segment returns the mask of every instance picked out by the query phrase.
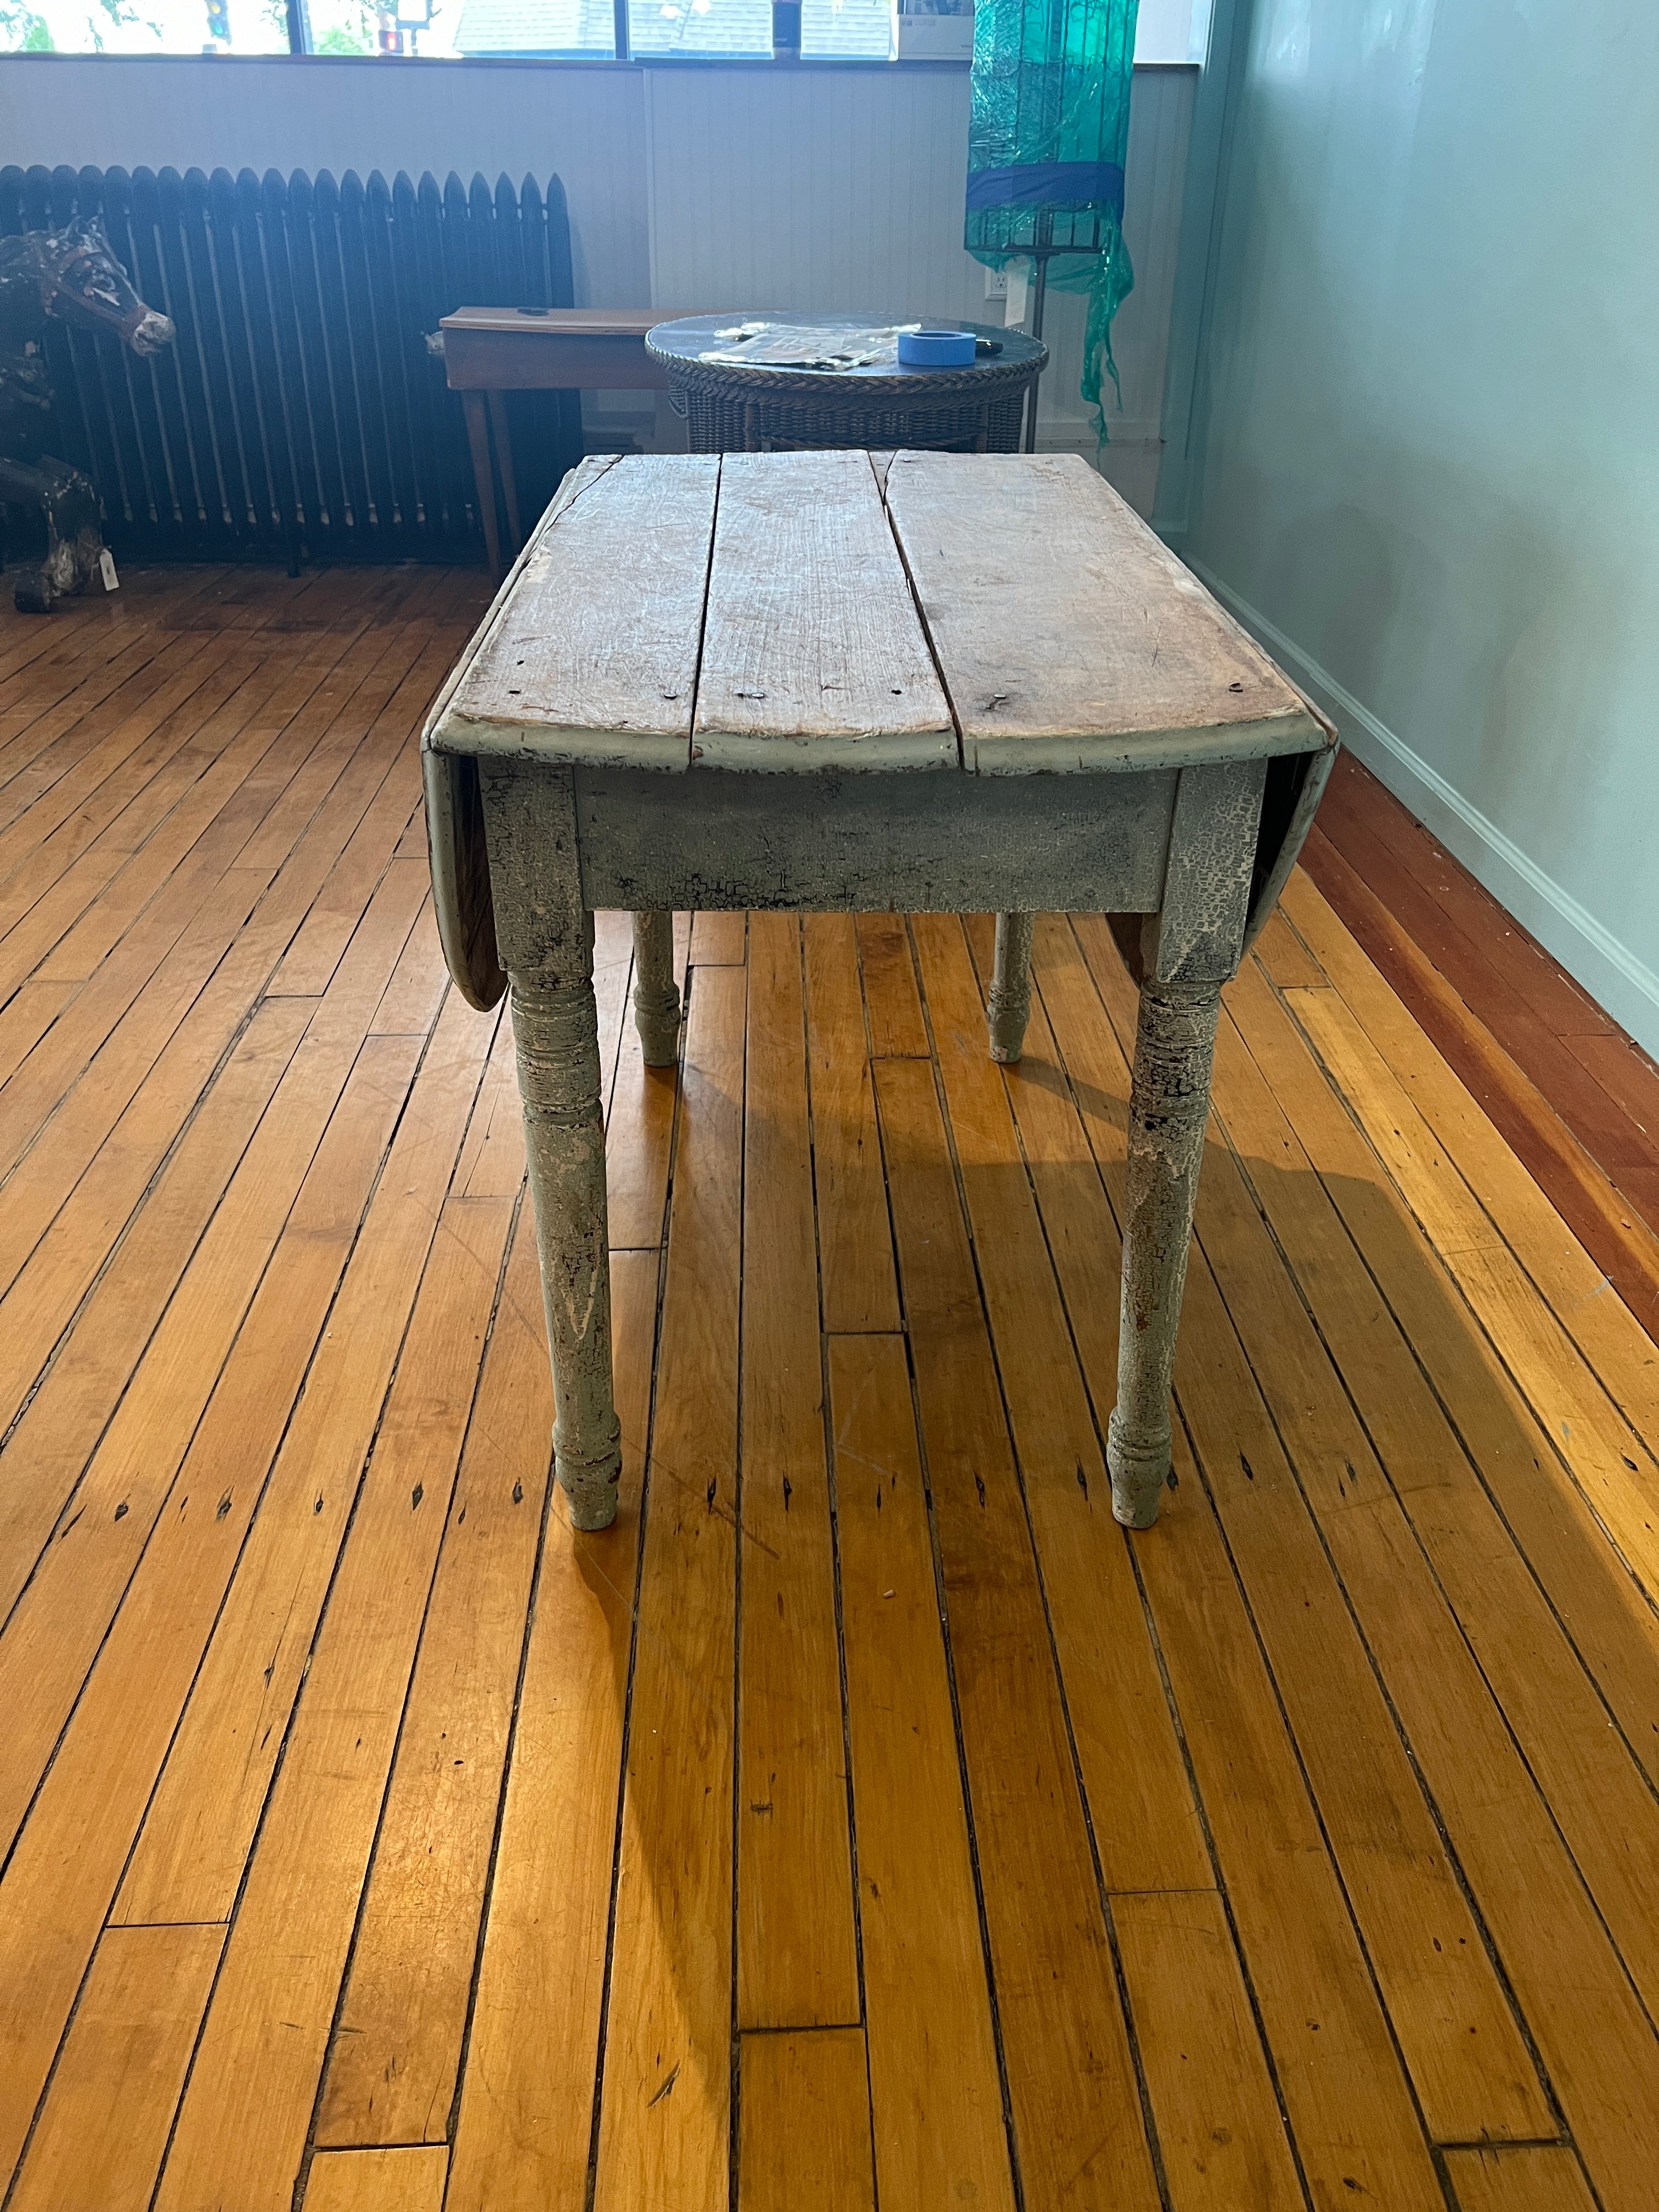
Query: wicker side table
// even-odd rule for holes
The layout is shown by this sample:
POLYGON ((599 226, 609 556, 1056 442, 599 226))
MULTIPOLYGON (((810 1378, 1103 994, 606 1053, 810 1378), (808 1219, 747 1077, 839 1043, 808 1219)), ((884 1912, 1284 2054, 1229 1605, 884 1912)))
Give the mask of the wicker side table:
POLYGON ((771 317, 702 316, 659 325, 646 336, 646 352, 666 374, 673 404, 686 418, 692 452, 767 451, 835 447, 987 452, 1018 452, 1025 404, 1048 357, 1045 346, 1018 331, 957 324, 1001 349, 961 369, 912 368, 888 357, 859 368, 816 368, 746 361, 729 332, 762 326, 814 334, 828 356, 846 342, 869 339, 872 325, 849 318, 783 314, 771 317))

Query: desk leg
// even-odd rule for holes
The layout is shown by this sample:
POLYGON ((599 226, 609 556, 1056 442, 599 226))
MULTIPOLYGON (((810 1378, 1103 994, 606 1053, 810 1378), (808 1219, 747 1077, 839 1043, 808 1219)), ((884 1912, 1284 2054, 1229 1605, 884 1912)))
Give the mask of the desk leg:
POLYGON ((1153 1525, 1171 1464, 1170 1384, 1193 1218, 1209 1108, 1212 1066, 1220 1000, 1218 982, 1161 982, 1149 977, 1141 983, 1128 1131, 1127 1211, 1123 1259, 1117 1401, 1109 1419, 1108 1444, 1115 1517, 1131 1528, 1153 1525))
POLYGON ((1034 919, 1030 913, 1006 913, 996 916, 994 976, 987 1010, 990 1057, 996 1062, 1014 1063, 1020 1060, 1030 1005, 1030 963, 1034 919))
POLYGON ((672 915, 672 912, 636 912, 632 918, 635 985, 633 996, 635 1024, 641 1041, 645 1065, 655 1067, 672 1066, 677 1061, 680 1019, 679 997, 673 975, 672 915))
POLYGON ((524 543, 520 521, 514 460, 508 423, 506 393, 491 389, 488 395, 489 415, 495 442, 496 459, 503 490, 508 526, 515 554, 524 543))
POLYGON ((580 1529, 602 1529, 614 1519, 622 1455, 613 1393, 605 1136, 592 968, 592 916, 583 914, 575 927, 579 945, 552 943, 532 973, 510 970, 513 1019, 556 1401, 553 1440, 556 1477, 567 1492, 572 1523, 580 1529))
POLYGON ((485 398, 481 392, 468 389, 461 394, 475 479, 476 500, 491 574, 498 581, 504 574, 497 523, 490 456, 485 398))

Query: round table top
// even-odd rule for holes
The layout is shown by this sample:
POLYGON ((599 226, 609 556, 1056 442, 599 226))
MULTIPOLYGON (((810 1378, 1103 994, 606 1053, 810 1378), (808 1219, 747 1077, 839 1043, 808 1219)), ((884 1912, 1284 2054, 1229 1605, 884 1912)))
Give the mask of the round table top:
POLYGON ((1048 359, 1046 346, 1021 331, 948 318, 939 323, 881 324, 873 319, 779 312, 774 314, 737 313, 684 318, 655 325, 646 336, 647 350, 667 362, 716 371, 726 368, 768 378, 821 380, 824 384, 925 379, 931 384, 993 373, 1000 380, 1012 370, 1036 375, 1048 359), (960 368, 900 363, 896 352, 899 329, 936 328, 970 331, 997 349, 960 368))

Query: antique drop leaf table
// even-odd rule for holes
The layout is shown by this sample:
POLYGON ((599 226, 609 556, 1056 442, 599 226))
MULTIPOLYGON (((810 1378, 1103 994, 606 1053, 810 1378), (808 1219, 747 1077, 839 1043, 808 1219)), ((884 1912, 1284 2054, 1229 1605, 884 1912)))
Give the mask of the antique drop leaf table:
POLYGON ((1219 994, 1288 875, 1331 766, 1335 733, 1096 473, 1077 456, 822 451, 588 459, 565 480, 433 711, 422 747, 435 903, 450 972, 471 1004, 492 1006, 509 986, 556 1396, 555 1461, 575 1526, 600 1528, 613 1518, 621 1450, 612 1391, 605 1145, 592 975, 593 911, 635 912, 635 1017, 648 1062, 672 1062, 680 1025, 669 928, 673 909, 996 911, 996 960, 988 1015, 993 1056, 1018 1060, 1028 1006, 1030 917, 1036 911, 1103 911, 1139 985, 1116 1405, 1108 1427, 1115 1513, 1132 1527, 1152 1523, 1170 1463, 1170 1381, 1207 1109, 1219 994))

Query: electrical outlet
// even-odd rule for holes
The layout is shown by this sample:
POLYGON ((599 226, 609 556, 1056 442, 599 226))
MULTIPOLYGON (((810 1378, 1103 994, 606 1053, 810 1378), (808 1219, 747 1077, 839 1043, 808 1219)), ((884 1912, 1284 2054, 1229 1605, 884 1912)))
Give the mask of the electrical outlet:
POLYGON ((987 300, 1006 299, 1008 293, 1008 271, 1005 267, 999 269, 988 268, 985 271, 985 296, 987 300))

